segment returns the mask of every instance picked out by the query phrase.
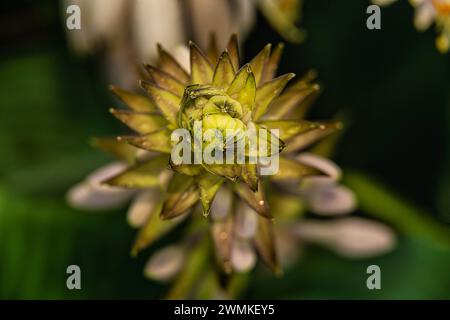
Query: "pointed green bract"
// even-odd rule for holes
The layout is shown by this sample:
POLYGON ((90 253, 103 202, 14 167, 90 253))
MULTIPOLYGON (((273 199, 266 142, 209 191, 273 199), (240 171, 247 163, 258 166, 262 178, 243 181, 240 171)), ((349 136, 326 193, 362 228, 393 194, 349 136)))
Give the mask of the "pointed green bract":
POLYGON ((197 188, 195 182, 194 178, 185 176, 175 173, 172 179, 169 184, 162 210, 160 216, 162 220, 171 219, 177 217, 185 213, 193 206, 198 202, 199 198, 199 193, 197 188))
POLYGON ((120 110, 112 108, 111 107, 110 111, 114 116, 133 130, 141 134, 145 134, 153 132, 158 130, 167 125, 167 121, 161 116, 157 114, 131 112, 127 110, 120 110))
POLYGON ((139 252, 153 244, 157 240, 167 233, 180 223, 183 219, 173 219, 169 221, 165 221, 160 218, 160 214, 162 209, 162 199, 159 204, 155 206, 147 221, 144 226, 140 229, 138 234, 133 244, 131 252, 131 256, 137 256, 139 252))
POLYGON ((240 60, 239 53, 239 45, 238 41, 237 36, 236 34, 233 34, 230 38, 229 42, 227 46, 227 50, 228 50, 233 67, 235 71, 239 69, 240 60))
POLYGON ((162 172, 165 164, 167 165, 168 157, 164 155, 155 157, 145 162, 132 167, 121 173, 109 179, 102 183, 112 186, 128 188, 145 188, 159 186, 160 184, 160 176, 162 172))
POLYGON ((296 74, 290 73, 279 77, 267 82, 257 89, 256 94, 255 103, 255 107, 253 110, 252 117, 254 121, 259 120, 264 114, 272 101, 279 95, 286 85, 296 74))
POLYGON ((202 205, 203 215, 209 215, 211 205, 217 192, 224 181, 224 179, 218 176, 211 174, 207 173, 197 177, 197 181, 200 194, 200 198, 202 205))
POLYGON ((291 120, 268 120, 259 122, 259 124, 268 129, 279 129, 279 138, 285 141, 297 135, 319 127, 321 123, 316 123, 308 121, 304 121, 300 120, 299 121, 291 120))
POLYGON ((255 193, 258 189, 258 184, 259 180, 258 173, 258 168, 256 164, 245 164, 241 165, 241 172, 240 177, 245 184, 255 193))
POLYGON ((256 164, 244 163, 246 164, 210 164, 212 165, 203 164, 203 166, 207 171, 211 173, 228 179, 233 182, 240 180, 247 184, 250 189, 256 191, 258 188, 258 179, 257 168, 256 164))
POLYGON ((145 96, 130 92, 122 89, 112 85, 111 84, 110 89, 121 101, 125 103, 128 107, 137 112, 155 112, 157 109, 154 103, 145 96))
POLYGON ((145 68, 149 74, 156 85, 161 88, 171 92, 181 98, 184 92, 185 85, 171 75, 165 72, 160 69, 150 65, 145 65, 145 68))
POLYGON ((124 161, 131 164, 135 162, 136 158, 136 153, 138 149, 122 141, 120 141, 116 138, 103 138, 95 137, 90 140, 91 145, 104 151, 112 155, 120 160, 124 161))
POLYGON ((320 92, 320 86, 316 84, 310 88, 310 89, 308 93, 304 98, 297 108, 294 108, 290 114, 290 117, 294 119, 304 119, 309 110, 313 104, 319 96, 320 92))
POLYGON ((279 168, 278 173, 270 177, 272 181, 291 180, 297 180, 309 176, 316 176, 323 175, 323 173, 315 168, 309 166, 299 162, 293 159, 289 159, 284 157, 279 157, 279 168))
POLYGON ((246 79, 244 85, 237 95, 236 99, 241 105, 243 109, 243 117, 245 123, 246 118, 251 117, 251 113, 255 104, 256 92, 256 84, 255 79, 253 74, 250 70, 246 79))
POLYGON ((181 164, 177 165, 173 163, 171 159, 170 158, 169 164, 169 168, 174 171, 181 174, 189 176, 196 176, 202 173, 203 169, 201 165, 195 164, 181 164))
POLYGON ((286 147, 285 152, 288 153, 292 153, 297 152, 307 147, 342 128, 342 123, 338 121, 334 121, 332 122, 322 122, 318 127, 307 132, 301 135, 299 135, 290 139, 289 143, 286 147))
POLYGON ((265 67, 269 58, 271 49, 271 44, 267 44, 250 62, 250 66, 253 73, 255 77, 257 88, 261 83, 262 85, 262 80, 265 67))
POLYGON ((295 90, 290 87, 278 97, 273 102, 268 109, 266 114, 264 117, 267 119, 282 119, 286 118, 295 119, 302 119, 307 111, 310 104, 308 101, 312 102, 319 92, 321 88, 316 84, 309 84, 301 81, 293 85, 298 87, 295 90))
POLYGON ((235 164, 202 164, 203 167, 209 172, 226 178, 234 182, 235 181, 239 178, 240 172, 241 171, 239 165, 235 164))
POLYGON ((190 55, 191 71, 190 84, 210 84, 212 80, 214 71, 213 70, 210 63, 207 58, 198 47, 192 42, 190 42, 190 55))
POLYGON ((273 228, 273 221, 266 219, 263 217, 258 217, 258 224, 254 242, 256 248, 263 261, 275 274, 280 275, 282 272, 276 250, 275 243, 275 238, 273 228))
POLYGON ((228 52, 224 51, 221 55, 218 62, 214 72, 212 83, 213 86, 221 89, 228 88, 234 78, 235 72, 231 61, 228 52))
POLYGON ((238 71, 228 89, 227 90, 227 94, 231 96, 231 97, 235 97, 237 98, 242 90, 246 87, 248 78, 252 75, 254 80, 254 77, 252 71, 249 64, 246 64, 238 71))
POLYGON ((118 137, 119 141, 123 141, 138 148, 140 148, 148 151, 152 151, 164 153, 171 153, 170 131, 166 128, 144 135, 140 136, 122 136, 118 137))
POLYGON ((215 33, 211 33, 207 51, 207 56, 210 62, 214 65, 216 65, 217 64, 220 52, 218 48, 216 35, 215 33))
POLYGON ((232 244, 233 246, 235 223, 235 215, 231 212, 226 215, 224 219, 214 220, 211 227, 211 232, 215 248, 216 254, 220 265, 224 271, 228 274, 232 272, 231 264, 232 244))
POLYGON ((181 98, 171 92, 164 89, 158 87, 154 84, 148 83, 141 80, 141 85, 146 91, 151 98, 157 106, 166 119, 172 124, 176 124, 176 118, 179 107, 181 100, 181 98))
POLYGON ((189 80, 189 75, 173 57, 168 52, 164 50, 160 44, 157 45, 159 59, 158 64, 161 69, 174 77, 183 83, 187 84, 189 80))
POLYGON ((258 190, 255 192, 251 190, 248 186, 242 183, 235 183, 233 186, 236 194, 243 200, 254 210, 261 216, 269 219, 273 218, 269 211, 267 202, 265 198, 264 192, 262 187, 258 185, 258 190))
MULTIPOLYGON (((273 132, 271 129, 278 129, 276 128, 267 128, 259 124, 256 125, 258 134, 257 139, 259 149, 258 150, 258 156, 261 157, 273 156, 279 153, 284 149, 286 145, 284 141, 280 139, 280 137, 276 135, 276 131, 273 132), (262 147, 265 145, 265 148, 262 147)), ((252 151, 248 150, 248 155, 251 156, 251 152, 252 151)))
POLYGON ((283 43, 279 43, 273 51, 269 58, 263 73, 262 82, 264 83, 274 78, 276 73, 278 69, 279 62, 284 48, 284 44, 283 43))

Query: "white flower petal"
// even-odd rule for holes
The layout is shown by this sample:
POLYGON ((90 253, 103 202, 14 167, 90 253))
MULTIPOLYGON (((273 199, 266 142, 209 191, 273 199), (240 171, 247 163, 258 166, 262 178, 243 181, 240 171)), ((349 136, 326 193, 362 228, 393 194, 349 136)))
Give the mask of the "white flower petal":
POLYGON ((156 43, 161 43, 170 52, 174 49, 176 45, 182 43, 186 40, 184 36, 181 2, 177 0, 134 0, 134 7, 132 23, 134 23, 134 37, 140 60, 146 62, 153 60, 157 56, 156 43))
MULTIPOLYGON (((92 33, 92 29, 85 26, 89 25, 89 17, 85 17, 82 23, 85 27, 78 30, 69 30, 68 28, 64 28, 70 44, 78 53, 90 52, 93 48, 92 33)), ((77 5, 81 11, 86 13, 90 11, 90 6, 92 3, 88 0, 64 0, 63 5, 64 10, 64 14, 66 14, 65 10, 71 5, 77 5)))
POLYGON ((120 162, 113 162, 100 168, 89 174, 86 180, 94 190, 94 191, 98 193, 111 194, 112 196, 131 195, 136 192, 133 190, 110 186, 103 184, 103 182, 113 177, 127 169, 128 165, 124 163, 120 162))
POLYGON ((215 33, 218 37, 218 47, 221 48, 225 47, 229 36, 231 34, 236 30, 233 24, 233 19, 229 1, 227 0, 217 0, 213 1, 209 0, 189 0, 192 26, 193 24, 194 37, 199 46, 204 49, 208 46, 208 42, 210 38, 210 33, 215 33))
POLYGON ((169 183, 172 177, 174 172, 172 171, 173 170, 163 169, 160 174, 158 178, 160 186, 163 189, 167 189, 169 183))
POLYGON ((236 228, 235 232, 239 237, 248 239, 253 237, 256 231, 257 227, 258 220, 257 213, 243 201, 240 201, 237 208, 236 215, 236 228))
POLYGON ((156 252, 148 261, 145 267, 144 272, 145 276, 152 279, 160 281, 168 281, 174 277, 181 269, 185 261, 185 251, 183 247, 175 245, 173 245, 164 248, 156 252))
POLYGON ((294 264, 298 259, 301 252, 301 246, 297 238, 293 237, 289 232, 284 232, 285 228, 276 228, 276 240, 277 250, 280 260, 280 262, 283 268, 288 268, 294 264))
POLYGON ((154 208, 161 196, 159 189, 155 188, 151 188, 140 192, 133 201, 127 213, 127 220, 130 226, 134 228, 138 228, 142 226, 148 219, 154 208))
POLYGON ((189 73, 190 73, 190 57, 189 48, 185 45, 181 45, 181 44, 176 46, 173 52, 173 56, 182 67, 189 73))
POLYGON ((332 161, 328 159, 312 153, 308 153, 304 152, 299 154, 296 158, 298 161, 306 165, 310 166, 323 172, 331 178, 336 181, 340 180, 342 172, 340 168, 332 161))
POLYGON ((106 210, 115 208, 127 202, 133 194, 133 191, 129 190, 124 190, 107 187, 98 188, 100 187, 93 187, 89 182, 82 182, 72 187, 67 193, 66 198, 69 204, 70 205, 75 208, 85 210, 106 210))
POLYGON ((424 3, 425 2, 432 2, 429 0, 409 0, 410 4, 415 7, 420 5, 424 3))
POLYGON ((231 261, 232 267, 235 271, 240 272, 246 272, 251 270, 255 266, 256 262, 256 254, 254 249, 249 241, 241 239, 235 238, 232 250, 231 257, 231 261))
POLYGON ((97 45, 104 41, 114 40, 117 35, 117 30, 121 30, 124 28, 125 18, 124 14, 126 5, 128 1, 126 0, 89 0, 90 5, 89 12, 84 11, 81 8, 82 18, 89 15, 89 26, 84 26, 90 29, 93 33, 94 38, 93 41, 95 41, 94 45, 97 45))
POLYGON ((235 24, 238 25, 238 30, 234 31, 237 32, 242 42, 246 36, 255 23, 255 18, 256 14, 255 5, 250 1, 237 1, 236 16, 235 14, 236 19, 235 24))
POLYGON ((306 200, 308 208, 315 213, 322 215, 341 215, 349 213, 355 210, 356 206, 356 199, 354 193, 348 188, 342 185, 328 184, 329 185, 315 186, 317 187, 312 186, 306 193, 306 200))
POLYGON ((306 241, 321 244, 333 250, 337 253, 350 258, 365 258, 385 253, 393 249, 396 243, 395 235, 392 229, 381 223, 361 218, 352 217, 350 218, 344 218, 329 222, 319 221, 311 221, 305 220, 294 227, 294 233, 300 238, 306 241))
POLYGON ((91 185, 96 186, 101 186, 101 183, 106 180, 113 177, 123 171, 128 167, 125 163, 119 162, 113 162, 111 163, 106 165, 95 170, 95 171, 88 175, 86 179, 91 185))
POLYGON ((96 170, 87 177, 85 181, 74 186, 67 192, 66 197, 67 200, 70 205, 75 208, 87 210, 103 210, 115 208, 125 203, 136 192, 133 190, 123 189, 100 184, 101 183, 126 169, 128 166, 120 162, 114 162, 96 170))
POLYGON ((225 186, 222 186, 218 191, 215 197, 211 206, 211 215, 212 219, 217 220, 221 220, 225 218, 227 216, 231 209, 232 201, 232 194, 230 190, 225 186))
POLYGON ((420 31, 424 31, 430 27, 434 20, 436 16, 436 11, 431 1, 426 1, 417 7, 415 11, 414 22, 416 29, 420 31))
POLYGON ((397 1, 398 0, 372 0, 372 4, 373 3, 380 6, 386 6, 391 4, 397 1))

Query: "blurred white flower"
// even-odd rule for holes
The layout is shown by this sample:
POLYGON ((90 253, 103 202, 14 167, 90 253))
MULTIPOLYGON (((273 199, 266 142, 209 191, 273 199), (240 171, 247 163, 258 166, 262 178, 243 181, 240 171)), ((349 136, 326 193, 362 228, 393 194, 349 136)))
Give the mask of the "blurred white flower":
POLYGON ((302 0, 146 0, 62 0, 63 9, 70 5, 78 5, 81 10, 81 30, 67 30, 67 34, 70 44, 77 53, 94 53, 100 51, 104 60, 104 66, 109 79, 119 86, 126 88, 136 88, 139 77, 139 64, 154 62, 157 56, 157 48, 155 44, 159 43, 170 52, 174 52, 177 47, 192 40, 205 50, 212 34, 216 35, 216 43, 218 47, 224 47, 230 35, 237 32, 241 40, 245 39, 255 22, 256 9, 259 8, 276 30, 282 34, 287 40, 297 42, 303 40, 304 34, 294 25, 299 20, 302 0))
POLYGON ((246 272, 251 270, 255 265, 257 260, 255 251, 250 243, 246 240, 240 239, 236 237, 234 241, 231 256, 231 262, 233 270, 240 272, 246 272))
POLYGON ((320 215, 337 215, 346 214, 352 211, 356 208, 356 200, 352 191, 348 188, 338 184, 333 179, 326 177, 317 177, 313 178, 305 178, 303 184, 302 192, 305 198, 307 207, 313 212, 320 215))
MULTIPOLYGON (((429 28, 433 23, 435 23, 438 35, 436 39, 436 45, 439 51, 443 53, 449 52, 450 44, 450 0, 408 0, 415 9, 414 24, 417 30, 423 31, 429 28)), ((379 5, 389 5, 399 0, 372 0, 373 3, 379 5)))
POLYGON ((356 199, 352 191, 346 187, 338 184, 342 174, 341 170, 335 163, 328 159, 311 153, 304 152, 299 154, 296 158, 300 162, 317 169, 327 175, 325 176, 313 176, 304 178, 300 187, 297 192, 304 200, 307 207, 313 212, 320 215, 339 215, 346 214, 353 211, 356 207, 356 199))
POLYGON ((385 253, 393 249, 396 243, 394 231, 384 224, 366 219, 354 217, 347 217, 329 221, 322 221, 304 220, 294 225, 291 230, 295 236, 304 241, 322 245, 330 249, 343 256, 351 258, 365 258, 385 253))
POLYGON ((103 210, 115 208, 125 203, 133 196, 134 192, 130 190, 111 187, 106 185, 101 184, 101 182, 123 171, 127 166, 126 164, 119 162, 114 162, 96 170, 92 173, 82 182, 72 187, 67 193, 66 198, 69 204, 73 207, 86 210, 103 210))
POLYGON ((179 245, 171 245, 157 251, 148 261, 144 269, 144 273, 148 278, 160 281, 168 281, 178 274, 178 273, 182 268, 186 257, 185 248, 179 245))
POLYGON ((143 226, 148 219, 151 213, 154 211, 155 207, 162 195, 160 190, 157 188, 150 188, 139 192, 136 197, 133 201, 127 213, 127 220, 130 226, 134 228, 138 228, 143 226))

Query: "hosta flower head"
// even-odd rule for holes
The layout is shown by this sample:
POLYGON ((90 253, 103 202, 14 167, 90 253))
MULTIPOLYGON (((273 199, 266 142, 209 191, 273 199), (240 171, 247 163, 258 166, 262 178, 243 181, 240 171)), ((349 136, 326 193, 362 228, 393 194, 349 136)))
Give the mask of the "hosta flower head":
MULTIPOLYGON (((283 45, 277 46, 273 53, 269 44, 249 63, 240 67, 236 37, 232 37, 227 49, 220 54, 211 49, 208 58, 194 43, 190 43, 190 73, 183 69, 170 55, 160 48, 160 67, 146 66, 149 78, 140 82, 150 99, 138 107, 131 105, 134 111, 111 110, 117 117, 141 135, 118 138, 122 141, 147 151, 170 155, 157 156, 142 165, 146 166, 162 158, 167 159, 170 168, 175 174, 173 180, 182 179, 190 193, 179 202, 165 203, 160 216, 166 220, 180 215, 200 201, 205 215, 208 215, 216 193, 223 184, 228 185, 242 194, 250 194, 246 197, 262 216, 271 217, 262 195, 263 191, 259 190, 261 167, 260 159, 251 159, 252 152, 247 132, 259 130, 265 133, 264 138, 258 135, 253 155, 261 159, 261 146, 266 145, 264 156, 277 155, 286 146, 287 156, 339 128, 341 124, 333 122, 314 123, 298 119, 303 110, 293 110, 301 101, 317 92, 317 85, 310 84, 307 79, 301 80, 284 93, 280 95, 290 79, 295 75, 291 73, 274 78, 283 45), (185 129, 188 136, 183 138, 193 149, 181 152, 184 161, 174 161, 174 154, 178 155, 178 139, 184 134, 178 129, 185 129), (228 151, 244 140, 242 154, 237 154, 236 150, 231 151, 233 158, 225 157, 228 151), (213 162, 202 159, 208 147, 214 156, 213 162), (197 133, 200 140, 196 143, 197 133), (197 147, 200 152, 200 160, 197 151, 197 147)), ((317 169, 286 157, 280 159, 274 180, 299 179, 306 176, 321 173, 317 169)), ((127 172, 108 181, 109 186, 138 187, 127 172)), ((124 93, 115 90, 125 101, 124 93)), ((131 172, 140 169, 132 168, 131 172)))
MULTIPOLYGON (((428 29, 434 21, 438 35, 436 39, 436 46, 440 52, 445 53, 450 49, 450 0, 409 0, 410 4, 415 7, 415 12, 414 23, 417 30, 422 31, 428 29)), ((373 0, 373 3, 380 5, 388 5, 398 0, 373 0)))
POLYGON ((319 214, 343 214, 351 211, 355 205, 353 194, 347 188, 337 185, 341 175, 339 168, 327 159, 303 150, 339 129, 341 124, 335 121, 313 122, 304 120, 305 114, 319 91, 312 72, 287 87, 294 74, 275 76, 283 47, 266 45, 249 63, 241 66, 236 36, 232 36, 226 49, 220 54, 212 44, 207 53, 203 53, 194 43, 190 43, 190 70, 185 70, 163 47, 158 47, 159 61, 157 66, 145 65, 146 75, 140 84, 148 96, 131 93, 112 86, 112 91, 127 105, 129 109, 111 109, 111 113, 138 134, 114 139, 95 139, 94 144, 118 157, 119 162, 100 170, 69 192, 69 202, 79 206, 108 207, 137 194, 128 214, 130 225, 141 228, 131 251, 136 255, 179 224, 188 225, 182 241, 159 252, 147 264, 146 273, 150 278, 170 279, 181 272, 170 297, 182 297, 204 271, 203 282, 219 267, 222 273, 246 271, 255 266, 257 253, 263 262, 277 274, 281 271, 277 249, 276 236, 285 236, 289 233, 284 226, 292 225, 305 207, 319 214), (213 247, 216 259, 207 259, 213 247), (280 222, 278 230, 274 230, 274 221, 280 222), (107 193, 112 193, 112 201, 107 201, 107 193), (274 170, 266 170, 275 162, 274 170))

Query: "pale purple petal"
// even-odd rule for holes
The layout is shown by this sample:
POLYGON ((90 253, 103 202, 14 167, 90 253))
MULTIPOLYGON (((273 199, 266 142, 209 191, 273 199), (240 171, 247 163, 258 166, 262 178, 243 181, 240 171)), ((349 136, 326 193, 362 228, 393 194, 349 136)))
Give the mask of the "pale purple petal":
POLYGON ((291 234, 287 232, 284 232, 283 228, 276 228, 276 245, 277 251, 280 261, 281 266, 284 268, 288 268, 294 264, 298 259, 301 252, 302 248, 300 241, 295 237, 291 234))
POLYGON ((414 19, 414 24, 417 30, 422 31, 424 31, 430 27, 436 17, 436 10, 432 2, 433 1, 426 1, 422 3, 417 5, 415 12, 414 19))
POLYGON ((332 161, 328 159, 315 154, 311 153, 304 152, 299 154, 296 158, 299 162, 312 167, 321 171, 334 180, 337 181, 341 178, 342 173, 340 168, 332 161))
POLYGON ((253 237, 256 231, 257 225, 258 220, 257 213, 243 201, 240 201, 237 208, 236 215, 236 232, 239 237, 244 238, 249 238, 253 237))
POLYGON ((162 281, 168 281, 172 279, 181 269, 185 261, 185 251, 183 247, 177 245, 173 245, 164 248, 156 252, 148 261, 145 267, 144 272, 145 276, 151 279, 162 281))
POLYGON ((140 61, 148 62, 155 59, 157 55, 156 43, 161 43, 170 53, 175 47, 175 46, 186 41, 185 36, 185 31, 183 30, 182 3, 177 0, 135 0, 133 7, 133 35, 139 56, 140 61))
POLYGON ((188 47, 185 45, 180 44, 175 47, 173 51, 173 56, 182 67, 189 73, 190 73, 190 55, 188 47))
POLYGON ((348 188, 341 185, 337 185, 333 183, 329 184, 323 183, 323 181, 319 181, 317 185, 311 184, 305 192, 305 198, 308 208, 313 212, 322 215, 341 215, 349 213, 355 210, 356 206, 356 199, 354 193, 348 188))
POLYGON ((225 218, 227 216, 231 209, 232 201, 232 194, 230 190, 225 186, 222 186, 218 191, 215 197, 211 206, 211 215, 212 219, 217 220, 221 220, 225 218))
POLYGON ((138 193, 136 197, 133 201, 127 213, 127 220, 130 226, 134 228, 138 228, 142 226, 148 219, 162 195, 158 188, 151 188, 145 190, 138 193))
POLYGON ((373 3, 377 5, 384 6, 389 5, 399 0, 372 0, 373 3))
POLYGON ((106 210, 118 207, 126 203, 134 193, 130 190, 124 190, 108 187, 93 187, 89 182, 82 182, 72 187, 67 193, 66 198, 68 202, 72 207, 83 210, 106 210))
POLYGON ((296 236, 305 241, 321 244, 341 255, 351 258, 364 258, 374 256, 388 252, 394 248, 396 243, 396 239, 393 230, 387 226, 381 223, 361 218, 351 217, 338 219, 334 221, 317 221, 305 220, 297 224, 292 230, 296 236))
POLYGON ((117 207, 127 202, 136 191, 124 189, 104 185, 101 183, 128 168, 125 164, 118 162, 114 162, 98 169, 89 175, 84 182, 82 182, 72 187, 66 194, 66 199, 71 206, 78 209, 89 210, 105 210, 117 207))
POLYGON ((246 240, 242 239, 235 238, 232 250, 231 259, 231 263, 234 270, 238 272, 246 272, 251 270, 255 266, 256 262, 256 254, 254 249, 250 242, 246 240))
POLYGON ((127 0, 90 0, 83 2, 90 5, 88 13, 81 8, 82 14, 85 13, 84 17, 89 17, 90 26, 83 26, 93 33, 92 45, 97 46, 103 41, 115 40, 116 37, 117 27, 123 27, 125 22, 125 17, 124 13, 127 2, 127 0))

